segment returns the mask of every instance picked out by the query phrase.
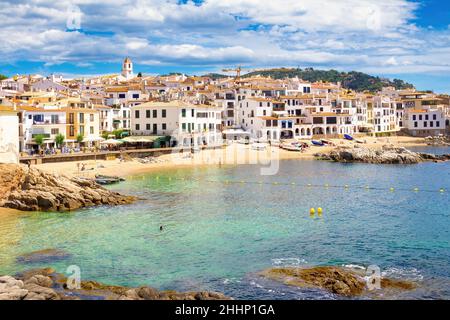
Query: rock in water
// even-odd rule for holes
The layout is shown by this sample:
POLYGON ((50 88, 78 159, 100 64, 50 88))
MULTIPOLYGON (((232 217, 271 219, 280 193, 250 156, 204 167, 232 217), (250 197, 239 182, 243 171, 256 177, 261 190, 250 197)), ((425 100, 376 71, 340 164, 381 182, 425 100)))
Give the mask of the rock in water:
POLYGON ((63 175, 56 175, 39 170, 34 168, 28 169, 24 166, 12 164, 0 164, 0 206, 26 211, 68 211, 90 206, 99 205, 114 205, 127 204, 136 200, 135 197, 121 195, 121 194, 107 190, 96 183, 93 180, 75 177, 71 178, 63 175))
MULTIPOLYGON (((332 293, 349 297, 359 296, 371 293, 368 289, 363 275, 351 269, 342 267, 332 266, 317 266, 319 267, 305 268, 286 267, 284 268, 270 268, 260 273, 261 276, 289 285, 300 287, 312 288, 322 288, 332 293)), ((381 278, 381 286, 382 292, 386 292, 386 290, 397 291, 411 290, 417 288, 416 284, 409 281, 385 278, 381 278)))
POLYGON ((315 154, 316 158, 323 160, 329 160, 339 162, 358 162, 380 164, 413 164, 430 160, 443 161, 450 160, 450 155, 436 155, 424 154, 413 152, 402 147, 384 146, 380 149, 374 149, 362 147, 358 145, 351 147, 338 147, 326 154, 315 154))
POLYGON ((63 260, 70 258, 71 254, 60 249, 46 249, 32 252, 24 254, 20 256, 15 260, 20 263, 26 263, 49 262, 63 260))
POLYGON ((322 267, 306 268, 273 268, 263 271, 261 275, 270 279, 282 282, 286 284, 301 287, 315 287, 325 289, 333 293, 348 296, 354 296, 361 295, 365 287, 365 282, 362 278, 355 274, 342 268, 330 266, 320 266, 322 267))

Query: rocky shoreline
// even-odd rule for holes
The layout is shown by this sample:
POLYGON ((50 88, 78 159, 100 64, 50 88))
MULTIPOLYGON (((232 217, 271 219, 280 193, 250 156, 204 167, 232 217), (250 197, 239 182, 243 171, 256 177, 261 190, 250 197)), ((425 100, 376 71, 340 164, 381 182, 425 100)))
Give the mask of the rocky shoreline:
POLYGON ((106 285, 95 281, 81 281, 79 289, 69 289, 67 285, 67 278, 50 268, 35 269, 20 273, 15 276, 0 276, 0 300, 229 300, 232 299, 220 293, 204 291, 192 292, 160 291, 148 286, 143 286, 136 288, 106 285))
POLYGON ((69 211, 97 205, 117 205, 128 204, 133 202, 137 199, 132 196, 127 196, 107 190, 99 185, 91 179, 74 177, 70 178, 63 175, 57 175, 49 173, 33 168, 28 168, 22 165, 6 164, 0 164, 0 207, 5 207, 25 211, 69 211))
POLYGON ((450 161, 450 154, 438 155, 413 152, 402 147, 397 147, 385 145, 380 149, 372 149, 357 145, 352 146, 338 147, 327 153, 316 153, 314 156, 319 160, 325 160, 339 162, 355 162, 379 164, 414 164, 427 161, 450 161))

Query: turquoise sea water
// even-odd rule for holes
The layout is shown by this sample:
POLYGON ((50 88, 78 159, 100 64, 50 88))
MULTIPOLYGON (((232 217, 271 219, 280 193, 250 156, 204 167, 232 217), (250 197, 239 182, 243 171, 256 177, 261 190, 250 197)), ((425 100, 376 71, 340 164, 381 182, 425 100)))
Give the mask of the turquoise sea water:
POLYGON ((289 259, 295 259, 302 265, 378 265, 385 275, 420 281, 419 290, 404 293, 397 298, 450 298, 450 163, 426 163, 402 166, 394 165, 344 164, 316 161, 281 161, 279 173, 273 176, 259 176, 260 166, 248 165, 169 170, 133 177, 111 188, 124 193, 137 195, 143 199, 132 205, 117 207, 98 207, 70 213, 28 213, 0 218, 0 273, 11 274, 24 269, 50 265, 62 273, 71 263, 80 266, 83 278, 113 284, 135 286, 147 284, 162 289, 189 290, 217 290, 236 298, 267 299, 337 298, 320 290, 286 287, 258 277, 257 272, 289 259), (60 248, 72 254, 69 260, 38 264, 21 264, 15 261, 17 255, 46 248, 60 248), (323 216, 310 218, 309 207, 323 207, 323 216))

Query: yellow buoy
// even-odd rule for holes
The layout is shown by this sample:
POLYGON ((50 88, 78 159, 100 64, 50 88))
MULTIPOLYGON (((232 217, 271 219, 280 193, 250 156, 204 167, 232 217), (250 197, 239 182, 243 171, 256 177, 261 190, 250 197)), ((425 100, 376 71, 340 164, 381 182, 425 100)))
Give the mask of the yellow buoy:
POLYGON ((417 192, 419 191, 419 188, 415 187, 417 188, 414 188, 414 191, 417 192))
POLYGON ((291 185, 295 185, 297 183, 293 182, 292 181, 291 185))
POLYGON ((310 215, 314 215, 315 213, 315 209, 314 208, 310 208, 310 215))
POLYGON ((392 186, 390 189, 391 193, 392 192, 395 190, 392 186))
POLYGON ((321 215, 322 213, 322 209, 323 208, 319 207, 317 209, 318 214, 321 215))
POLYGON ((313 185, 309 183, 308 182, 307 186, 310 187, 313 185))
POLYGON ((278 185, 278 182, 273 182, 274 185, 278 185))
POLYGON ((445 190, 446 189, 442 188, 440 190, 441 193, 445 192, 445 190))
POLYGON ((347 189, 350 187, 347 185, 344 186, 346 190, 347 189))
POLYGON ((365 186, 365 189, 370 189, 370 187, 369 186, 365 186))
POLYGON ((328 188, 329 186, 328 182, 326 185, 325 183, 325 187, 328 188))

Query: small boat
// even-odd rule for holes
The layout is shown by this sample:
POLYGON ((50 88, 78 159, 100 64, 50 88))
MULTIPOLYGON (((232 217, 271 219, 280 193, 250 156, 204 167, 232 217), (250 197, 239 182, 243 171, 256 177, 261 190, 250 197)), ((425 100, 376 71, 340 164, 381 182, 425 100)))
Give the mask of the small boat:
POLYGON ((355 142, 361 144, 365 143, 363 140, 355 139, 355 142))
POLYGON ((322 146, 324 145, 323 141, 312 140, 311 143, 314 145, 318 146, 322 146))
POLYGON ((349 140, 354 140, 354 139, 351 135, 345 134, 344 135, 344 139, 349 140))
POLYGON ((266 149, 267 145, 268 144, 262 143, 258 143, 256 142, 252 144, 251 147, 252 150, 262 151, 266 149))
POLYGON ((321 139, 321 141, 322 143, 327 145, 332 144, 332 142, 324 139, 321 139))
POLYGON ((292 151, 300 152, 302 151, 302 147, 297 143, 294 143, 290 144, 287 143, 283 144, 279 147, 285 150, 292 151))

